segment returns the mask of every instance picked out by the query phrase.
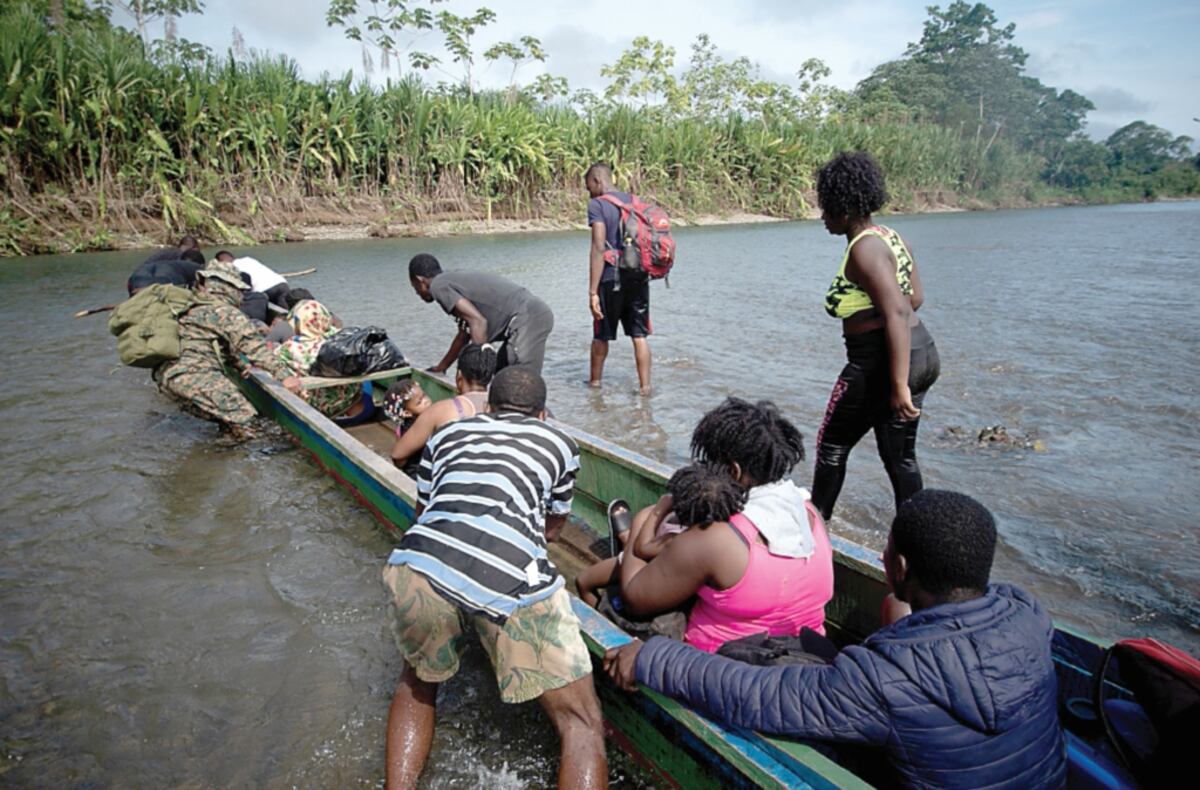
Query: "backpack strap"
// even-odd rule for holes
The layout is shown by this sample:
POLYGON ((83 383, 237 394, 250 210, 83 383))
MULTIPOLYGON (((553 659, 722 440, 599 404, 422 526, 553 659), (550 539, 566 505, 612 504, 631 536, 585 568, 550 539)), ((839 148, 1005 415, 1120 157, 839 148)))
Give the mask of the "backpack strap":
POLYGON ((605 193, 594 199, 602 200, 620 208, 625 215, 633 211, 633 207, 632 203, 625 203, 610 193, 605 193))
POLYGON ((1094 709, 1108 742, 1113 748, 1121 764, 1128 769, 1133 770, 1135 763, 1134 758, 1116 731, 1106 712, 1104 704, 1105 697, 1104 688, 1109 666, 1113 657, 1115 644, 1105 649, 1098 667, 1093 677, 1092 701, 1094 709))

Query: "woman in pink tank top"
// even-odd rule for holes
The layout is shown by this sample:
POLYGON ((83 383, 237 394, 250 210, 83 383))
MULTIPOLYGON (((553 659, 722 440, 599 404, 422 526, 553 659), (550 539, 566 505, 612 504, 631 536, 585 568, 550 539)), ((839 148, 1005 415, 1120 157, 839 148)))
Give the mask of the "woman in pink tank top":
POLYGON ((833 593, 832 551, 823 522, 811 503, 805 504, 814 539, 814 552, 804 559, 772 555, 754 524, 741 513, 730 518, 728 526, 738 534, 748 547, 748 560, 742 578, 731 587, 721 590, 705 585, 696 590, 697 600, 691 611, 684 640, 700 649, 713 653, 726 642, 766 631, 772 636, 796 635, 805 627, 824 635, 824 608, 833 593))
POLYGON ((775 636, 797 635, 804 626, 823 634, 824 608, 833 595, 832 553, 825 526, 810 502, 808 493, 785 478, 804 455, 801 433, 767 401, 752 404, 732 397, 702 419, 692 436, 692 457, 724 470, 749 493, 742 512, 712 524, 693 527, 672 539, 649 563, 626 551, 620 568, 621 601, 631 615, 648 616, 685 605, 694 597, 685 640, 703 650, 716 651, 724 642, 765 631, 775 636))

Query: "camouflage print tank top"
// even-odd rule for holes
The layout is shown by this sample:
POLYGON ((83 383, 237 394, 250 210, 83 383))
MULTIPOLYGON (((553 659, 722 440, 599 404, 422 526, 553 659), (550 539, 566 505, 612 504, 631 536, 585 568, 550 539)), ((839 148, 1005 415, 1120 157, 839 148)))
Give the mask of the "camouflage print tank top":
POLYGON ((825 309, 832 318, 845 319, 861 311, 873 308, 870 296, 858 285, 845 277, 845 271, 853 245, 859 240, 868 235, 876 236, 887 244, 896 263, 896 279, 902 293, 907 296, 912 296, 912 287, 911 278, 913 266, 913 260, 898 233, 888 227, 876 225, 865 230, 853 238, 848 244, 839 269, 825 296, 825 309))

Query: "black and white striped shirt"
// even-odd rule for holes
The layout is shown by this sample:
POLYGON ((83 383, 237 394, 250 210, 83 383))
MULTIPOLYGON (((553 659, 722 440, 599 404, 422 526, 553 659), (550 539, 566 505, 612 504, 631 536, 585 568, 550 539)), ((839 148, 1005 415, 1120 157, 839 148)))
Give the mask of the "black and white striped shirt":
POLYGON ((435 432, 424 449, 417 477, 418 502, 425 510, 390 556, 389 563, 406 565, 426 576, 437 591, 464 609, 502 623, 518 608, 545 599, 565 584, 546 554, 545 515, 565 515, 570 512, 575 476, 579 466, 579 451, 572 438, 541 420, 514 412, 486 413, 450 423, 435 432))

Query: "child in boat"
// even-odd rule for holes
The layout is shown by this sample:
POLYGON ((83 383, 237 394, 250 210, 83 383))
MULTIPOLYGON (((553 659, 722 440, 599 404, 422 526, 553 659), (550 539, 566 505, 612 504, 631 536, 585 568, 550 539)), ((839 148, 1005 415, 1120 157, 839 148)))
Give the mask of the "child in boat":
MULTIPOLYGON (((641 559, 648 561, 656 557, 674 537, 689 528, 705 529, 715 523, 725 522, 741 510, 748 493, 723 469, 701 463, 694 463, 675 471, 667 485, 667 492, 653 505, 638 512, 630 522, 630 507, 622 500, 616 500, 609 507, 610 529, 619 541, 641 559)), ((576 579, 576 587, 581 599, 594 607, 600 603, 599 590, 618 583, 623 551, 584 570, 576 579)), ((620 611, 619 601, 613 600, 613 606, 620 611)))
POLYGON ((391 384, 384 395, 384 409, 386 416, 396 423, 395 433, 398 439, 409 428, 420 414, 433 405, 433 401, 423 390, 418 382, 412 379, 405 379, 391 384))

